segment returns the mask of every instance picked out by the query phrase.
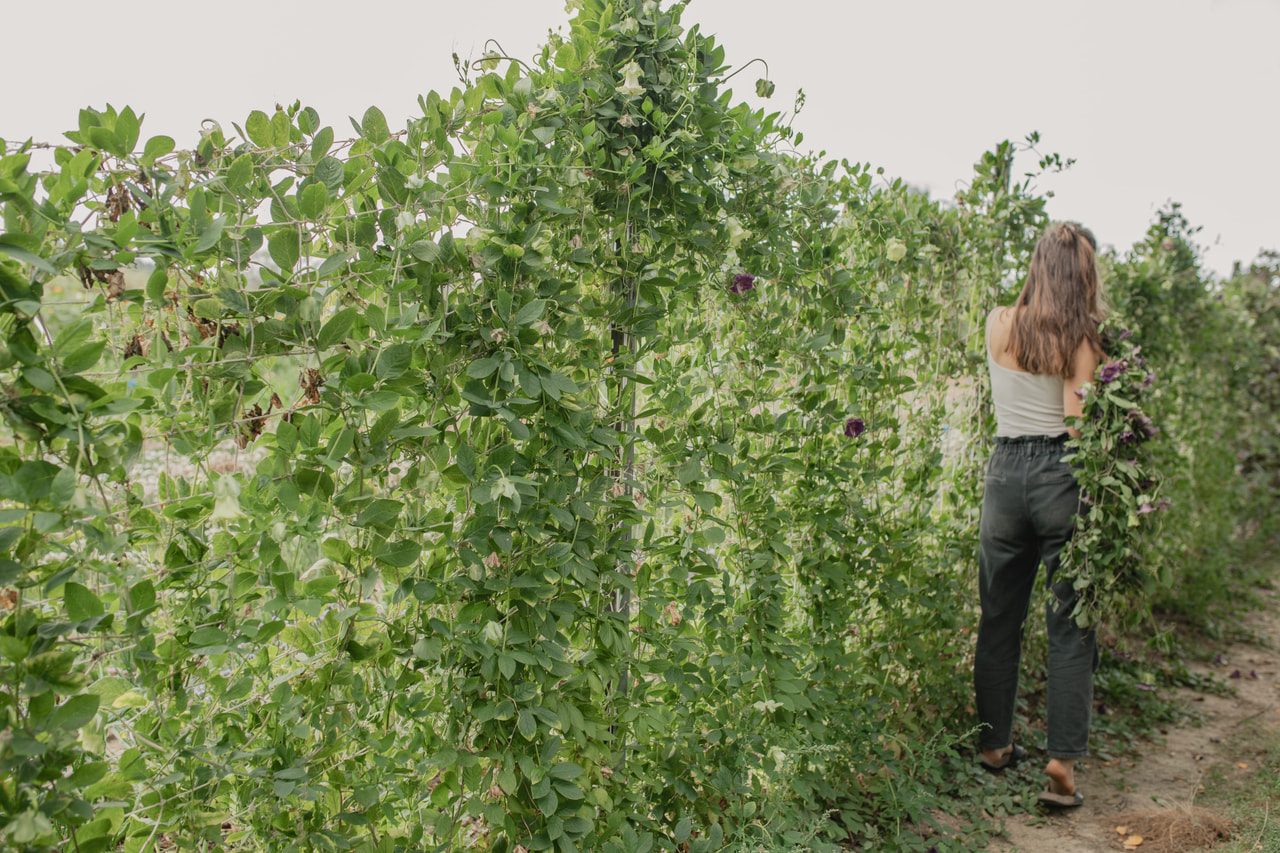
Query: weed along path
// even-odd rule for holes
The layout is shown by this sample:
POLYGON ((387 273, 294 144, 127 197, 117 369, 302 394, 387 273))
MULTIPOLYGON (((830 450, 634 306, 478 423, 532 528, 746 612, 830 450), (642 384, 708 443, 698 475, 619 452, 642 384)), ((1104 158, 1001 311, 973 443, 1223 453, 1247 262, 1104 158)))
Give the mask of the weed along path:
MULTIPOLYGON (((1280 802, 1268 803, 1280 787, 1280 618, 1280 593, 1273 587, 1255 590, 1262 608, 1241 613, 1231 638, 1186 643, 1201 652, 1197 659, 1185 661, 1190 672, 1203 678, 1204 691, 1178 687, 1179 699, 1188 712, 1183 720, 1157 730, 1150 739, 1117 746, 1111 754, 1101 751, 1077 764, 1077 783, 1087 799, 1081 808, 1048 813, 1037 806, 1003 817, 1005 833, 991 842, 987 850, 1003 853, 1074 853, 1133 849, 1155 853, 1212 849, 1232 851, 1280 850, 1280 802)), ((1043 755, 1035 754, 1004 781, 1018 802, 1031 803, 1042 782, 1043 755)))

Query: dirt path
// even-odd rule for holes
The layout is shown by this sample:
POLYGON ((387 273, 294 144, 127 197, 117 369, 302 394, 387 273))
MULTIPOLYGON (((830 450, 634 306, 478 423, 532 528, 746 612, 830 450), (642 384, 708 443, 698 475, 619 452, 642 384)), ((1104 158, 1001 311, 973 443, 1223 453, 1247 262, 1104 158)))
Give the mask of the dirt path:
MULTIPOLYGON (((1253 638, 1250 642, 1223 642, 1207 651, 1219 654, 1211 664, 1191 663, 1188 668, 1201 673, 1210 673, 1238 689, 1235 696, 1207 695, 1183 689, 1182 696, 1202 719, 1200 725, 1190 722, 1166 729, 1155 740, 1134 744, 1136 757, 1112 762, 1095 757, 1077 763, 1077 783, 1087 802, 1078 809, 1041 816, 1035 810, 1005 819, 1005 836, 994 841, 988 849, 996 853, 1088 853, 1126 849, 1116 827, 1128 828, 1128 835, 1154 831, 1150 813, 1174 810, 1185 816, 1198 806, 1206 783, 1213 784, 1208 769, 1216 765, 1228 774, 1254 774, 1256 763, 1246 744, 1236 742, 1248 730, 1280 728, 1280 621, 1280 592, 1259 590, 1267 609, 1241 614, 1246 633, 1253 638)), ((1201 848, 1171 842, 1156 835, 1148 835, 1136 849, 1144 853, 1201 848)), ((1032 762, 1018 773, 1040 775, 1040 762, 1032 762)))

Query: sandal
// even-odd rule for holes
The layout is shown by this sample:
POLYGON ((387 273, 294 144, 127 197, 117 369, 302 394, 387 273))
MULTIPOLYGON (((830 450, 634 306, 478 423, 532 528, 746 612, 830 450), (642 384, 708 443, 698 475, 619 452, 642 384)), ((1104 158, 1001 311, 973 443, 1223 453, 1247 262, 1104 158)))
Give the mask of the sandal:
POLYGON ((1000 772, 1007 768, 1015 766, 1021 761, 1027 758, 1028 754, 1024 748, 1017 744, 1014 744, 1010 753, 1005 756, 1001 762, 993 764, 984 759, 980 759, 980 763, 983 768, 988 771, 994 773, 1000 772))
POLYGON ((1072 808, 1081 806, 1084 801, 1083 795, 1077 790, 1070 794, 1057 793, 1052 791, 1050 782, 1046 782, 1045 789, 1038 794, 1038 801, 1047 805, 1060 808, 1072 808))

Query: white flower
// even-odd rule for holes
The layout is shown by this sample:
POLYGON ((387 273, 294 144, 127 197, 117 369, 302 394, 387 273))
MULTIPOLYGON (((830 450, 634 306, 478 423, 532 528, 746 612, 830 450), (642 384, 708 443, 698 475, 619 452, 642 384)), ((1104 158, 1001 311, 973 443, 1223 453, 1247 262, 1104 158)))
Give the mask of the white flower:
POLYGON ((229 521, 237 519, 244 515, 240 508, 238 497, 240 490, 240 485, 234 476, 221 476, 215 481, 213 490, 215 499, 214 509, 210 521, 229 521))
POLYGON ((630 97, 645 93, 644 87, 640 85, 639 78, 643 72, 641 66, 633 60, 621 69, 624 79, 623 85, 619 86, 617 90, 620 94, 630 97))
POLYGON ((629 128, 635 126, 636 123, 633 117, 629 114, 623 114, 618 120, 618 125, 629 128))
POLYGON ((888 241, 886 245, 886 254, 889 260, 895 262, 902 260, 906 254, 906 246, 899 240, 895 238, 888 241))
POLYGON ((781 772, 785 766, 787 758, 786 754, 781 748, 774 746, 767 752, 767 757, 773 760, 775 765, 775 770, 781 772))
POLYGON ((750 236, 750 231, 743 228, 740 222, 736 217, 731 216, 726 219, 725 223, 728 230, 728 238, 731 247, 735 248, 743 242, 743 240, 750 236))
POLYGON ((396 216, 395 222, 398 230, 405 230, 413 225, 416 220, 415 214, 411 211, 405 210, 396 216))
POLYGON ((642 14, 648 18, 652 18, 658 11, 658 4, 657 0, 647 0, 642 6, 642 14))
POLYGON ((287 527, 284 521, 275 521, 269 532, 270 537, 277 542, 281 542, 285 539, 287 532, 287 527))
POLYGON ((627 16, 618 26, 618 30, 620 34, 627 36, 632 36, 638 33, 639 27, 638 21, 633 16, 627 16))
POLYGON ((503 632, 501 626, 494 621, 487 621, 482 630, 482 635, 485 641, 491 644, 495 644, 501 641, 503 632))
POLYGON ((422 188, 425 183, 425 179, 421 176, 416 174, 408 177, 406 182, 407 188, 415 190, 422 188))
POLYGON ((764 713, 770 713, 782 707, 781 703, 771 700, 760 700, 762 701, 754 702, 752 707, 764 713))
POLYGON ((516 487, 512 481, 503 475, 497 480, 492 488, 492 493, 511 499, 515 497, 517 493, 516 487))

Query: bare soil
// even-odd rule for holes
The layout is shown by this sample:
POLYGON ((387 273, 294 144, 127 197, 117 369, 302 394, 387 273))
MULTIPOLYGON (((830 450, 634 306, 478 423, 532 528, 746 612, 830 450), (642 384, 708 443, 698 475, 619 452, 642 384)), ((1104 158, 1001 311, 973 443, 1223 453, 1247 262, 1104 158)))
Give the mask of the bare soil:
MULTIPOLYGON (((1181 690, 1181 696, 1199 720, 1165 729, 1154 740, 1133 744, 1130 757, 1110 761, 1097 756, 1077 762, 1076 780, 1086 802, 1078 809, 1054 810, 1046 817, 1038 806, 1004 820, 1005 834, 987 847, 994 853, 1078 853, 1135 849, 1144 853, 1173 853, 1209 849, 1232 832, 1225 817, 1200 806, 1209 767, 1216 766, 1243 781, 1256 772, 1258 753, 1252 751, 1247 739, 1280 727, 1280 654, 1274 642, 1280 635, 1280 593, 1264 589, 1265 609, 1241 614, 1245 640, 1223 641, 1212 664, 1188 663, 1191 670, 1215 676, 1236 688, 1235 695, 1225 696, 1181 690), (1125 840, 1139 835, 1142 843, 1126 848, 1125 840)), ((1040 774, 1040 765, 1032 763, 1018 773, 1040 774)))

